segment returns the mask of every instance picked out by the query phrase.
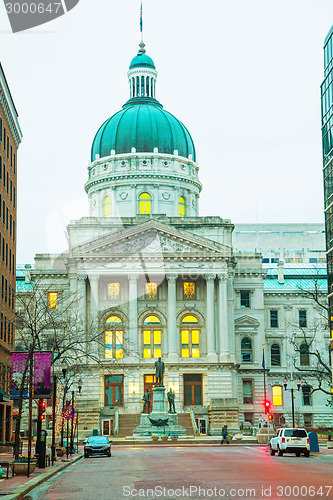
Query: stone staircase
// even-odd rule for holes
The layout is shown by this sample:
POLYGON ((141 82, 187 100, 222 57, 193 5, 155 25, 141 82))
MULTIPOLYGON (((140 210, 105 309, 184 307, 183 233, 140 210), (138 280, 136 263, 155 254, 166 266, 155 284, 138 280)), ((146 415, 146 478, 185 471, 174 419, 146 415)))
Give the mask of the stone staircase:
POLYGON ((139 425, 140 423, 140 414, 119 414, 119 424, 118 437, 122 437, 131 436, 133 435, 133 429, 139 425))
POLYGON ((190 413, 178 413, 178 424, 186 429, 186 435, 189 436, 193 436, 194 434, 194 432, 190 415, 190 413))

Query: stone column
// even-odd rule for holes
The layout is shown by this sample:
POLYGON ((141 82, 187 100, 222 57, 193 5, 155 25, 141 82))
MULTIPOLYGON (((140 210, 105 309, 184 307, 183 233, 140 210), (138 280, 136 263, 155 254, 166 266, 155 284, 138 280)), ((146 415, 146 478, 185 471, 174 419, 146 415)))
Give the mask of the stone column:
POLYGON ((85 275, 79 275, 77 276, 78 284, 78 297, 79 321, 86 329, 86 280, 87 276, 85 275))
POLYGON ((98 275, 89 275, 90 291, 90 323, 92 324, 96 322, 97 321, 98 309, 98 296, 99 280, 100 276, 98 275))
POLYGON ((219 354, 220 362, 227 362, 230 360, 229 351, 229 336, 228 332, 227 297, 227 274, 218 274, 219 284, 218 312, 219 322, 219 354))
POLYGON ((128 347, 129 351, 135 355, 138 351, 138 316, 137 295, 138 297, 137 288, 137 282, 140 275, 134 274, 128 276, 129 286, 129 338, 128 347))
POLYGON ((206 285, 206 327, 207 349, 207 358, 212 361, 217 361, 216 347, 215 336, 215 281, 215 275, 205 275, 206 285))
POLYGON ((177 321, 176 316, 177 312, 176 307, 176 288, 177 274, 167 274, 166 276, 168 283, 168 308, 167 325, 168 347, 168 361, 177 361, 179 349, 178 350, 179 341, 178 343, 177 321))

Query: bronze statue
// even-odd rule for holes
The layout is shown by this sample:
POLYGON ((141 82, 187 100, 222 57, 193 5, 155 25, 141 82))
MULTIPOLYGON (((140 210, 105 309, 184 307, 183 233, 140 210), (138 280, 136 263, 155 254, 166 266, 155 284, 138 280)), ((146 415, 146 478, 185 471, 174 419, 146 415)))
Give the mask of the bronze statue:
POLYGON ((142 401, 144 401, 144 404, 142 413, 150 413, 150 408, 151 394, 149 390, 149 388, 147 388, 146 391, 143 396, 142 401), (145 411, 146 407, 146 405, 148 410, 147 412, 145 411))
POLYGON ((176 413, 175 406, 175 394, 172 390, 171 387, 169 391, 167 394, 169 406, 169 413, 176 413))
POLYGON ((158 357, 158 361, 155 362, 154 366, 155 370, 155 374, 156 382, 155 386, 163 386, 163 375, 165 370, 165 366, 163 361, 161 361, 161 357, 158 357))

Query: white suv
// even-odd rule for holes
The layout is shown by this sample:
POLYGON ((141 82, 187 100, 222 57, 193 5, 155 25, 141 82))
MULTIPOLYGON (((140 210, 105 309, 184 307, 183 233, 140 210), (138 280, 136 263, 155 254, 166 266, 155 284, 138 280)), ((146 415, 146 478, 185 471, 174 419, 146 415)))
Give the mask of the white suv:
POLYGON ((283 453, 295 453, 299 457, 303 452, 306 457, 310 457, 310 449, 309 438, 306 430, 302 428, 281 428, 277 433, 275 437, 271 438, 270 443, 270 453, 273 457, 277 451, 279 456, 283 456, 283 453))

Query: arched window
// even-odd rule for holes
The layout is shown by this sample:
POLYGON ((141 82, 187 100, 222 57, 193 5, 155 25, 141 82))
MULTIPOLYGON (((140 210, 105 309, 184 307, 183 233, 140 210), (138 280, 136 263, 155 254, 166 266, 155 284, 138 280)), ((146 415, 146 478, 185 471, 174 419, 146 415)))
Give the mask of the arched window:
POLYGON ((108 196, 104 198, 103 205, 103 216, 106 217, 110 217, 111 215, 111 198, 108 196))
POLYGON ((151 214, 151 196, 147 193, 142 193, 139 198, 139 214, 151 214))
POLYGON ((280 346, 277 344, 273 344, 271 347, 271 366, 281 366, 280 351, 280 346))
POLYGON ((143 333, 143 358, 157 358, 162 356, 162 331, 161 322, 158 316, 150 315, 145 318, 144 322, 143 333))
POLYGON ((300 345, 300 365, 303 366, 308 366, 309 364, 309 348, 307 344, 305 343, 304 343, 300 345))
POLYGON ((179 217, 185 217, 186 215, 186 208, 185 199, 183 197, 179 197, 179 217))
POLYGON ((200 335, 199 324, 198 320, 195 316, 191 315, 187 315, 182 319, 181 328, 181 357, 200 357, 200 335))
POLYGON ((107 318, 105 325, 105 359, 119 358, 123 358, 123 323, 121 318, 117 316, 111 316, 107 318))
POLYGON ((241 362, 244 363, 251 363, 252 361, 252 340, 246 337, 242 339, 241 344, 241 362))

